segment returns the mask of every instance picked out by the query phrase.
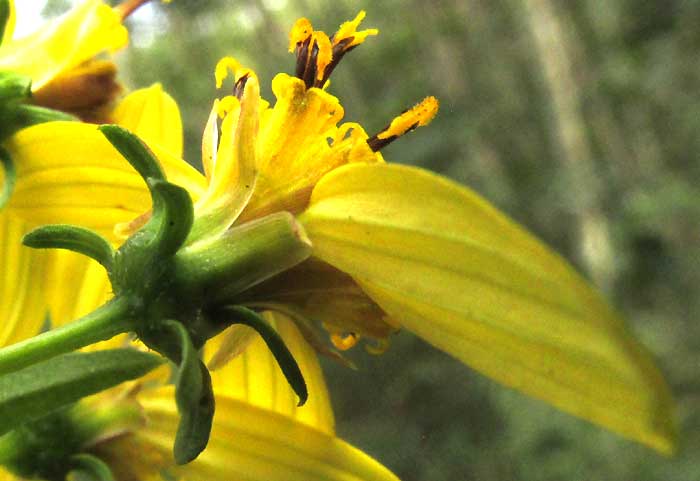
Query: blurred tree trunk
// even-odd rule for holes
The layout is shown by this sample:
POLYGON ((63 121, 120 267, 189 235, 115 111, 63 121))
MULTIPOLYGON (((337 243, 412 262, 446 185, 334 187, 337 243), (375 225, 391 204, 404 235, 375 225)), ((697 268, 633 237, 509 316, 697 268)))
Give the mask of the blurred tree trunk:
POLYGON ((550 128, 558 151, 554 158, 561 158, 561 169, 570 196, 571 208, 578 225, 577 252, 581 263, 595 282, 605 290, 609 290, 613 282, 614 272, 614 260, 610 238, 608 220, 603 212, 601 186, 596 174, 596 169, 587 135, 587 128, 582 110, 581 90, 574 76, 573 50, 569 44, 577 39, 574 23, 565 21, 549 0, 523 0, 525 18, 541 63, 542 74, 551 104, 550 128))

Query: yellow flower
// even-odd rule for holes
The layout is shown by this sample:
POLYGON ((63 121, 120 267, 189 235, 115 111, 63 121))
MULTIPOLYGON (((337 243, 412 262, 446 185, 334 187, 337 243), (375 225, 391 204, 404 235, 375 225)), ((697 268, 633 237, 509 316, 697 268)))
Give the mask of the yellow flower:
MULTIPOLYGON (((0 70, 24 74, 32 79, 33 101, 44 106, 84 114, 92 118, 100 114, 101 107, 110 101, 115 93, 114 66, 110 61, 94 59, 101 52, 113 51, 126 45, 128 38, 127 31, 121 24, 122 16, 98 0, 84 0, 62 17, 46 23, 34 33, 22 38, 12 39, 14 24, 14 2, 9 2, 10 13, 0 49, 0 70)), ((3 321, 0 331, 0 345, 10 344, 29 337, 37 332, 38 328, 26 319, 38 319, 42 323, 45 307, 42 292, 48 266, 46 253, 31 250, 21 246, 21 237, 29 228, 23 220, 5 209, 0 211, 0 258, 5 274, 0 280, 0 317, 3 321)), ((6 174, 0 166, 0 186, 4 185, 6 174)))
MULTIPOLYGON (((259 98, 257 76, 231 58, 220 61, 215 74, 219 85, 230 70, 234 75, 233 95, 217 100, 204 133, 203 158, 206 180, 178 166, 179 160, 148 138, 171 180, 187 187, 196 203, 193 238, 281 210, 297 215, 313 245, 313 259, 255 287, 239 301, 257 309, 281 312, 294 319, 316 345, 308 318, 322 320, 338 348, 348 348, 363 336, 376 339, 383 348, 389 334, 400 327, 406 329, 495 380, 664 453, 674 450, 672 403, 667 386, 646 350, 635 340, 620 317, 568 263, 469 189, 419 168, 385 164, 378 150, 408 131, 432 120, 438 103, 431 96, 397 118, 378 134, 369 137, 357 123, 338 124, 344 112, 338 99, 326 91, 328 76, 342 56, 376 30, 356 31, 364 13, 344 24, 332 38, 314 30, 308 20, 297 21, 291 35, 292 50, 297 54, 296 76, 277 74, 272 83, 277 101, 272 107, 259 98)), ((84 225, 109 235, 117 223, 117 235, 132 232, 147 218, 148 196, 143 185, 105 140, 85 126, 60 124, 30 128, 16 136, 10 148, 29 172, 10 204, 31 222, 66 222, 84 225), (74 152, 69 160, 57 152, 74 152)))
MULTIPOLYGON (((327 390, 317 358, 294 324, 285 318, 268 313, 266 318, 275 327, 303 371, 311 399, 302 407, 297 406, 298 399, 264 342, 245 327, 237 325, 237 333, 250 341, 245 352, 219 370, 212 372, 217 409, 208 448, 193 462, 185 466, 176 466, 172 453, 172 442, 179 418, 166 368, 157 371, 137 383, 109 390, 80 402, 72 418, 78 426, 95 424, 106 418, 114 420, 81 441, 79 453, 94 455, 109 466, 118 481, 157 478, 157 473, 166 472, 178 479, 198 481, 202 479, 225 480, 237 479, 327 481, 396 481, 396 477, 373 459, 335 436, 334 421, 327 390)), ((193 186, 205 180, 188 165, 165 152, 180 152, 182 147, 180 119, 176 104, 157 86, 134 92, 117 106, 113 115, 142 137, 158 152, 171 177, 193 186)), ((47 262, 46 287, 49 295, 53 325, 74 319, 98 306, 109 294, 109 284, 102 268, 95 262, 66 251, 53 251, 47 262)), ((37 284, 22 282, 12 294, 12 307, 21 314, 17 322, 5 323, 14 332, 21 330, 28 337, 40 330, 44 317, 32 295, 37 284)), ((62 172, 80 165, 73 156, 61 155, 20 164, 28 169, 20 178, 20 184, 33 188, 33 181, 59 181, 62 172)), ((84 173, 102 174, 108 179, 129 179, 135 174, 122 159, 109 152, 95 171, 95 165, 88 165, 84 173)), ((76 123, 59 124, 77 149, 85 132, 97 132, 94 126, 76 123)), ((208 343, 205 358, 210 358, 227 336, 219 336, 208 343)), ((122 347, 126 339, 119 337, 90 348, 122 347)), ((10 264, 3 281, 21 281, 14 275, 24 275, 10 264)), ((5 239, 0 240, 8 261, 14 259, 5 239)), ((7 209, 15 219, 25 211, 14 205, 7 209)), ((18 479, 0 468, 0 480, 18 479)), ((90 143, 101 136, 87 135, 88 149, 95 146, 90 143)), ((87 190, 101 195, 104 185, 87 190)), ((141 210, 148 206, 147 200, 139 199, 141 210)), ((65 443, 63 434, 52 442, 65 443)), ((38 275, 31 278, 39 284, 42 278, 38 275)), ((2 345, 12 343, 16 335, 2 345)), ((0 437, 0 460, 3 455, 0 437)))
MULTIPOLYGON (((120 88, 115 81, 116 68, 111 61, 95 59, 102 52, 112 52, 125 46, 129 39, 120 14, 99 0, 83 0, 65 15, 42 25, 37 31, 25 37, 12 39, 14 13, 5 32, 5 39, 0 47, 0 70, 9 71, 28 76, 32 79, 33 102, 39 105, 94 118, 101 114, 100 109, 112 100, 120 88)), ((13 2, 10 2, 11 11, 14 11, 13 2)))

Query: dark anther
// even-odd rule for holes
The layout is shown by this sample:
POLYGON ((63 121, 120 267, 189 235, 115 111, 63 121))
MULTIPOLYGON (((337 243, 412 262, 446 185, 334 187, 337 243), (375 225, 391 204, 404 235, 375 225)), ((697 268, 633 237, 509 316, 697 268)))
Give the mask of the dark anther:
POLYGON ((373 152, 377 152, 398 138, 397 136, 392 136, 387 138, 381 139, 377 138, 377 134, 367 139, 367 143, 373 152))
POLYGON ((235 83, 233 89, 233 95, 241 101, 243 94, 245 86, 249 78, 249 74, 247 73, 240 77, 235 83))
POLYGON ((308 50, 311 39, 311 35, 307 39, 302 42, 298 42, 296 48, 296 54, 297 58, 295 75, 297 78, 304 79, 304 74, 307 68, 309 58, 308 57, 308 50))
MULTIPOLYGON (((332 50, 332 60, 324 70, 324 74, 319 86, 323 86, 329 78, 331 74, 340 61, 346 53, 352 50, 357 47, 357 45, 347 48, 345 47, 349 44, 354 40, 354 37, 348 37, 333 45, 332 50)), ((333 38, 331 38, 331 42, 333 42, 333 38)))
POLYGON ((319 49, 317 42, 313 40, 313 37, 309 36, 306 40, 297 43, 296 52, 297 58, 295 76, 300 79, 303 80, 307 88, 316 87, 321 86, 316 82, 317 68, 317 60, 319 49))
MULTIPOLYGON (((377 152, 398 138, 399 136, 396 135, 385 138, 377 138, 381 133, 387 131, 390 127, 391 124, 389 124, 378 133, 367 139, 367 143, 373 152, 377 152)), ((403 133, 407 133, 414 130, 419 126, 419 122, 416 122, 408 129, 403 133)))
POLYGON ((317 42, 314 42, 311 51, 310 57, 307 63, 307 68, 302 79, 305 83, 306 87, 309 88, 316 86, 315 84, 317 71, 317 61, 319 49, 317 42))

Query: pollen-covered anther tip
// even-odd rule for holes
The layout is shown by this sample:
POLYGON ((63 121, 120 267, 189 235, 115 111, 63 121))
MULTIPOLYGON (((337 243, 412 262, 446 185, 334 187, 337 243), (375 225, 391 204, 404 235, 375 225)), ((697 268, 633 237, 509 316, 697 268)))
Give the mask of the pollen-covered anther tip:
POLYGON ((367 13, 362 9, 353 20, 344 22, 333 36, 333 46, 337 49, 339 48, 345 51, 349 50, 365 41, 368 36, 373 36, 379 33, 378 29, 374 28, 357 31, 357 29, 367 13))
POLYGON ((290 32, 290 37, 289 52, 294 53, 296 48, 299 43, 302 43, 306 40, 311 36, 313 32, 313 28, 311 22, 306 18, 299 18, 295 23, 292 28, 290 32))
POLYGON ((313 36, 314 43, 317 50, 315 61, 316 63, 316 86, 321 87, 325 75, 325 71, 328 65, 332 62, 333 56, 331 41, 325 33, 321 31, 316 31, 313 36))
POLYGON ((429 96, 411 108, 406 110, 400 115, 393 119, 391 123, 379 133, 369 138, 367 142, 372 150, 376 152, 396 139, 420 126, 424 126, 430 123, 437 113, 439 108, 439 102, 435 97, 429 96))
POLYGON ((242 66, 237 60, 231 57, 222 57, 217 63, 215 70, 215 74, 216 88, 218 89, 222 87, 224 80, 228 77, 230 73, 234 74, 234 77, 239 77, 241 74, 242 66))

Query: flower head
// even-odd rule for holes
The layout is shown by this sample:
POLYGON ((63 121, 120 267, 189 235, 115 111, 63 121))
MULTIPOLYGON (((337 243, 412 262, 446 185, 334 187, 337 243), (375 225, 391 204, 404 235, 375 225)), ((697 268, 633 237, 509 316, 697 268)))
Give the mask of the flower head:
MULTIPOLYGON (((8 26, 5 30, 5 40, 0 47, 0 71, 10 71, 31 78, 32 100, 35 104, 77 114, 94 119, 105 113, 101 110, 110 103, 121 88, 115 81, 116 68, 112 62, 95 58, 102 52, 112 52, 125 46, 129 38, 120 15, 100 0, 83 0, 64 16, 46 23, 35 32, 25 37, 12 39, 12 22, 8 22, 8 26)), ((14 9, 11 1, 9 8, 14 9)))
MULTIPOLYGON (((377 339, 383 348, 388 334, 399 328, 406 329, 495 380, 663 452, 671 452, 674 442, 672 404, 666 384, 645 349, 634 339, 617 313, 564 260, 469 189, 418 168, 385 164, 378 150, 401 135, 431 121, 438 103, 430 97, 394 120, 378 134, 369 137, 358 124, 338 124, 344 113, 340 101, 326 90, 328 73, 343 55, 373 32, 357 30, 358 18, 328 38, 314 31, 305 19, 296 23, 290 39, 297 57, 297 76, 280 74, 272 80, 277 103, 270 106, 259 98, 257 76, 233 60, 224 60, 215 71, 220 84, 228 68, 234 75, 233 94, 216 101, 203 136, 203 158, 206 180, 187 174, 169 154, 156 150, 166 172, 173 171, 195 200, 195 220, 188 242, 201 246, 202 240, 283 210, 295 215, 310 239, 313 258, 236 293, 235 302, 260 311, 276 311, 294 320, 311 343, 327 352, 316 334, 314 320, 328 327, 337 348, 349 347, 363 336, 377 339)), ((39 125, 23 133, 12 146, 15 155, 41 158, 45 166, 66 161, 48 151, 90 147, 90 155, 84 155, 79 165, 71 165, 69 179, 94 179, 94 170, 108 165, 120 174, 102 185, 109 194, 95 194, 101 187, 87 181, 72 192, 68 209, 36 208, 37 200, 18 194, 28 220, 50 215, 54 222, 69 215, 85 224, 106 230, 118 220, 129 222, 148 209, 148 200, 129 179, 122 161, 104 149, 105 140, 83 128, 79 147, 64 126, 54 125, 51 130, 39 125), (91 209, 90 216, 79 215, 77 209, 91 209)), ((60 192, 61 182, 34 177, 41 188, 60 192)))
MULTIPOLYGON (((18 440, 16 433, 0 439, 0 464, 6 464, 15 473, 31 473, 42 478, 51 474, 100 469, 111 471, 117 480, 147 479, 162 472, 183 479, 230 479, 241 477, 264 480, 288 479, 290 471, 309 480, 396 480, 395 476, 367 455, 337 438, 327 392, 317 359, 295 325, 286 319, 269 313, 265 319, 280 335, 303 371, 311 398, 303 408, 297 405, 297 393, 292 390, 265 343, 239 325, 237 330, 250 340, 244 353, 221 369, 213 372, 214 398, 218 407, 208 448, 198 460, 185 466, 177 466, 171 448, 179 417, 168 370, 164 368, 135 383, 115 388, 79 402, 76 406, 23 427, 18 440), (36 438, 35 434, 42 434, 41 445, 22 443, 23 439, 36 438), (52 456, 35 456, 38 448, 50 451, 52 456), (67 443, 66 434, 70 432, 78 433, 67 443), (51 426, 63 426, 59 432, 51 426)), ((97 263, 64 251, 53 255, 46 281, 51 300, 52 320, 58 325, 82 315, 98 306, 109 296, 110 287, 103 269, 97 263), (78 299, 66 295, 65 285, 80 294, 78 299)), ((159 86, 129 95, 117 108, 115 116, 147 139, 154 149, 176 151, 181 145, 180 137, 162 126, 173 125, 173 115, 179 118, 177 107, 159 86)), ((14 327, 23 327, 30 336, 42 327, 42 313, 26 310, 14 327)), ((20 284, 13 303, 16 310, 32 306, 32 285, 20 284)), ((165 161, 171 178, 197 179, 185 163, 165 161)), ((114 179, 128 172, 124 165, 102 163, 100 167, 114 179)), ((127 339, 120 337, 93 346, 91 350, 125 346, 127 339)), ((209 358, 226 339, 219 337, 206 347, 205 358, 209 358)), ((71 168, 37 160, 44 165, 38 170, 46 173, 71 168)), ((67 123, 63 133, 65 142, 76 127, 81 131, 83 124, 67 123)), ((113 153, 110 145, 102 138, 108 157, 125 161, 113 153)), ((13 205, 7 211, 14 213, 22 210, 13 205)), ((32 173, 36 164, 24 164, 32 173)), ((21 184, 32 177, 22 176, 21 184)), ((88 142, 100 137, 88 136, 88 142)), ((82 132, 96 132, 93 127, 82 132)), ((84 138, 77 134, 76 143, 84 138)))

